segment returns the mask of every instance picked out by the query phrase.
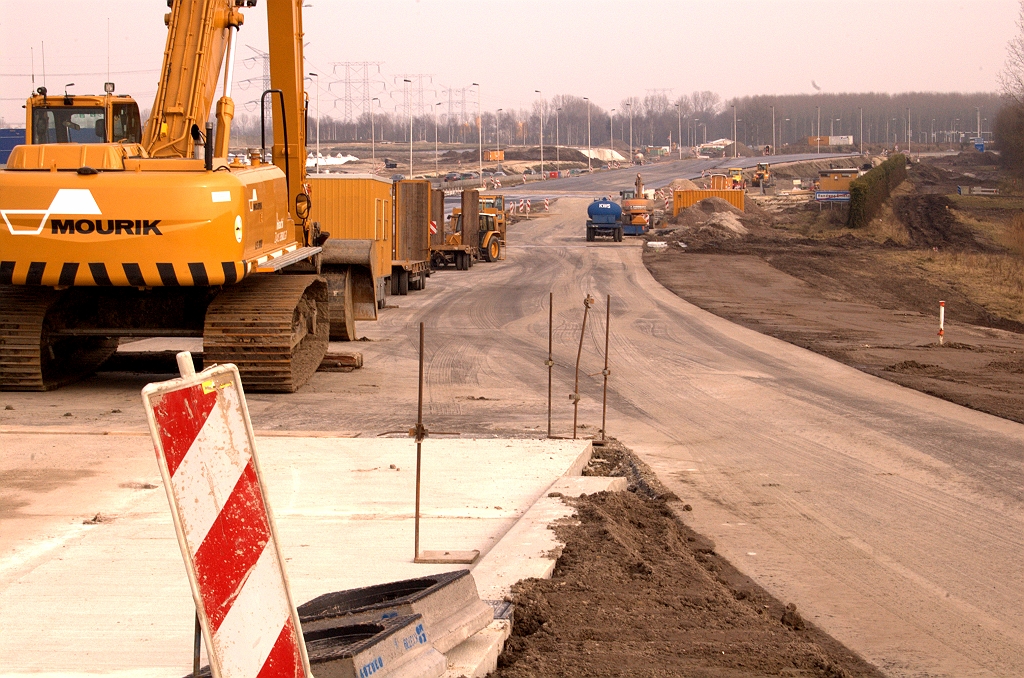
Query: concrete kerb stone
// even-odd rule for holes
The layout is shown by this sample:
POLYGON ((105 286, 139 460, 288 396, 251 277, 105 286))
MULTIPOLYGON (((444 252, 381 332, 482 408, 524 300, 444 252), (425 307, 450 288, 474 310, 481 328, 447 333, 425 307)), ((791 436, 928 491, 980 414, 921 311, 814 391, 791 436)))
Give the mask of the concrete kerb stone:
POLYGON ((488 625, 493 618, 493 608, 480 599, 472 574, 466 569, 425 577, 324 594, 299 606, 298 610, 304 634, 340 626, 376 622, 396 616, 420 615, 429 640, 439 652, 445 653, 488 625))

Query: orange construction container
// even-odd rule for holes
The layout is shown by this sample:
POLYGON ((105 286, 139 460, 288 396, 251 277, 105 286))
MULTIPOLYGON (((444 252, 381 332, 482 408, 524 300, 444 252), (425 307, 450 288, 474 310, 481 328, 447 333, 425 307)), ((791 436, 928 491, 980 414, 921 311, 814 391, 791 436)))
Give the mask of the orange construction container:
POLYGON ((331 241, 371 241, 373 273, 375 278, 389 276, 391 271, 393 221, 393 181, 372 175, 311 174, 307 176, 311 189, 311 207, 310 221, 319 222, 321 230, 329 232, 331 241))
POLYGON ((675 190, 673 198, 673 216, 678 215, 681 210, 692 206, 704 199, 711 197, 717 197, 722 198, 741 211, 745 210, 745 191, 732 189, 724 190, 708 189, 704 190, 675 190))

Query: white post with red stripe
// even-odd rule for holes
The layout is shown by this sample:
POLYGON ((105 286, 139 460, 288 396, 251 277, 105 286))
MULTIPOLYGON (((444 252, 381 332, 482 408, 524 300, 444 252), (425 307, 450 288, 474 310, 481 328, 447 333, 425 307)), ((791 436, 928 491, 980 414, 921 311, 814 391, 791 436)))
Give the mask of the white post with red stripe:
POLYGON ((940 301, 939 318, 939 329, 938 333, 939 339, 939 344, 943 346, 944 340, 944 321, 945 301, 940 301))
POLYGON ((549 199, 544 199, 544 209, 545 211, 549 211, 549 199))
POLYGON ((213 678, 304 678, 312 676, 296 610, 292 601, 274 522, 257 461, 254 436, 238 371, 234 364, 218 365, 195 374, 190 353, 177 354, 182 378, 147 385, 142 392, 159 465, 209 656, 213 678))

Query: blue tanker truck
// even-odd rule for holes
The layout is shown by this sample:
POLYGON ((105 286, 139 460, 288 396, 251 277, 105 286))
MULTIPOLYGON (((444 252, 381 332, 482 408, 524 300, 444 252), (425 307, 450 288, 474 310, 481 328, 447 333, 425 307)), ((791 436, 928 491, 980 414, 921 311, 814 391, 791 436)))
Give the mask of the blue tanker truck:
POLYGON ((623 238, 623 227, 621 221, 622 207, 606 197, 593 201, 587 208, 588 218, 586 225, 586 240, 591 243, 597 236, 610 237, 617 242, 621 242, 623 238))

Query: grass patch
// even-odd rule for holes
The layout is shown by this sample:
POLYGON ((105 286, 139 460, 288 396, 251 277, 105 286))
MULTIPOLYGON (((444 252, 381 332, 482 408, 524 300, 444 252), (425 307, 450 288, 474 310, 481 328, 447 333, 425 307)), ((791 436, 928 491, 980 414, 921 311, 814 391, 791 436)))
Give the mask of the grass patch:
POLYGON ((891 264, 915 267, 936 283, 957 290, 973 302, 985 308, 988 312, 1006 319, 1024 322, 1024 257, 1015 253, 991 253, 932 251, 899 251, 886 253, 885 257, 891 264))

